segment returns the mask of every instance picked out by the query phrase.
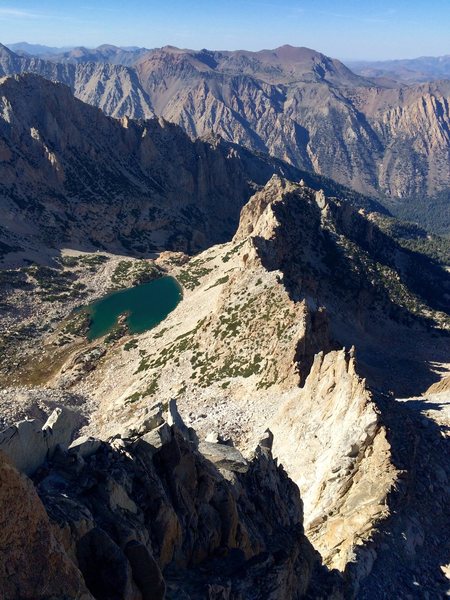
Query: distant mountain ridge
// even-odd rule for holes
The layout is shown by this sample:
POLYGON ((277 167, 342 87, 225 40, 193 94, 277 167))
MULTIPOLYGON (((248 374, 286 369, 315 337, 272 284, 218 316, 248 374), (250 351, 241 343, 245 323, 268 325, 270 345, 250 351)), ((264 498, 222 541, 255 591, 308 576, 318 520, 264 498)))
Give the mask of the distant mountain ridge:
POLYGON ((362 76, 372 78, 377 77, 390 78, 408 84, 422 83, 437 80, 450 78, 450 54, 441 56, 435 57, 426 56, 410 59, 403 59, 380 61, 348 61, 346 64, 356 73, 362 76))
POLYGON ((42 57, 57 62, 78 64, 85 62, 101 62, 126 66, 132 66, 139 58, 147 53, 149 49, 143 48, 123 48, 108 44, 104 44, 93 49, 84 47, 76 47, 68 49, 62 52, 55 53, 42 57))
POLYGON ((238 51, 185 50, 169 46, 153 50, 137 49, 126 50, 106 45, 93 50, 76 49, 48 60, 19 56, 0 46, 0 74, 31 72, 68 84, 79 99, 99 107, 113 117, 147 118, 156 115, 181 126, 193 139, 213 133, 256 152, 269 153, 303 170, 323 175, 355 190, 387 201, 392 211, 398 205, 411 206, 410 214, 428 222, 429 204, 435 197, 445 198, 450 195, 450 82, 445 80, 408 86, 391 80, 362 77, 354 73, 341 62, 310 49, 288 46, 256 52, 238 51))
POLYGON ((6 44, 4 45, 13 52, 22 55, 35 56, 47 60, 53 60, 57 62, 85 62, 89 60, 96 62, 109 62, 112 64, 121 64, 125 65, 130 64, 143 53, 148 52, 147 48, 131 47, 120 47, 108 44, 104 44, 94 48, 88 48, 80 46, 55 47, 38 44, 30 44, 26 42, 18 42, 20 43, 6 44))
POLYGON ((0 44, 0 77, 14 74, 31 73, 37 74, 52 81, 57 81, 68 85, 73 91, 76 97, 87 103, 101 108, 106 114, 119 118, 125 116, 133 118, 149 118, 154 116, 149 99, 139 82, 136 72, 126 66, 107 63, 93 62, 81 62, 80 64, 60 63, 29 56, 20 56, 14 53, 5 46, 0 44))
POLYGON ((20 54, 24 53, 29 55, 40 56, 58 54, 65 52, 71 49, 71 47, 58 47, 48 46, 40 44, 31 44, 27 42, 17 42, 19 43, 6 44, 4 45, 8 48, 13 52, 20 54))

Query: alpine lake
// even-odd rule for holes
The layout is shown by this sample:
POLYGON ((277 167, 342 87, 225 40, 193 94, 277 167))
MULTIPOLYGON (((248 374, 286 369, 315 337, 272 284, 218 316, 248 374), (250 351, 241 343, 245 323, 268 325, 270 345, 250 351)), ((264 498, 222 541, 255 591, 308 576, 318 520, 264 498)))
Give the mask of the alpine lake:
POLYGON ((86 308, 90 316, 90 325, 88 335, 90 342, 109 333, 117 323, 120 316, 126 315, 126 324, 130 334, 138 334, 153 328, 165 319, 176 307, 182 298, 182 289, 179 283, 172 276, 164 276, 146 283, 111 293, 96 301, 86 308))

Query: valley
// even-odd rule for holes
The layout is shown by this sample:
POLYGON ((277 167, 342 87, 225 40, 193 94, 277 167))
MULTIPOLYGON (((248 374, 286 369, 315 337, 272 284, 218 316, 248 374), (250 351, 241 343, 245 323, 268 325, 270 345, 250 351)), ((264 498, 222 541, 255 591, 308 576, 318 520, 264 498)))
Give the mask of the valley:
MULTIPOLYGON (((300 488, 305 510, 305 531, 329 567, 340 569, 363 596, 378 585, 363 573, 370 555, 370 571, 378 569, 379 542, 384 548, 385 527, 397 527, 397 510, 404 511, 403 478, 416 487, 415 475, 410 466, 400 469, 391 405, 401 405, 394 397, 423 392, 417 401, 426 406, 427 388, 450 372, 448 358, 449 320, 439 305, 439 294, 429 296, 432 286, 447 285, 445 271, 435 281, 426 273, 410 278, 416 256, 384 236, 368 215, 310 188, 274 176, 242 209, 239 227, 231 242, 215 246, 192 258, 180 252, 164 251, 154 260, 133 259, 105 253, 85 254, 70 252, 63 255, 60 269, 46 268, 58 282, 75 279, 71 286, 84 291, 70 303, 56 283, 50 300, 53 318, 46 321, 38 303, 27 307, 22 296, 22 315, 29 314, 28 330, 40 325, 35 338, 14 340, 15 355, 3 354, 3 414, 9 414, 8 426, 23 415, 36 416, 38 399, 50 388, 58 401, 81 410, 80 434, 109 439, 135 437, 150 407, 175 401, 184 426, 208 443, 232 443, 247 457, 268 426, 274 435, 273 452, 300 488), (102 336, 92 336, 82 312, 73 311, 112 290, 135 284, 138 291, 144 280, 162 281, 161 274, 169 274, 183 286, 183 299, 163 321, 145 333, 132 333, 122 318, 102 336), (390 353, 388 338, 398 340, 390 353), (9 407, 15 397, 15 412, 9 407)), ((49 285, 33 273, 33 267, 9 271, 27 277, 27 298, 39 298, 39 290, 49 285)), ((4 303, 20 307, 20 289, 12 285, 4 303)), ((431 592, 442 588, 439 579, 419 579, 420 585, 431 592)), ((448 427, 447 416, 437 425, 432 407, 430 427, 448 427)), ((42 306, 49 298, 41 295, 42 306)))

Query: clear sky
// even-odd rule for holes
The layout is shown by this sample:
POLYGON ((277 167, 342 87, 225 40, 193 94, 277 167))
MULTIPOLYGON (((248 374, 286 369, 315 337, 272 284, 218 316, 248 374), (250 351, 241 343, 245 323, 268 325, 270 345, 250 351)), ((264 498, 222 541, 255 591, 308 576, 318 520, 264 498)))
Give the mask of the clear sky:
POLYGON ((142 46, 150 48, 169 44, 181 47, 219 49, 251 49, 273 48, 287 43, 298 46, 306 46, 342 59, 381 59, 450 54, 450 0, 267 0, 98 0, 91 2, 84 0, 0 0, 0 42, 7 44, 22 41, 58 46, 84 45, 92 47, 105 43, 142 46))

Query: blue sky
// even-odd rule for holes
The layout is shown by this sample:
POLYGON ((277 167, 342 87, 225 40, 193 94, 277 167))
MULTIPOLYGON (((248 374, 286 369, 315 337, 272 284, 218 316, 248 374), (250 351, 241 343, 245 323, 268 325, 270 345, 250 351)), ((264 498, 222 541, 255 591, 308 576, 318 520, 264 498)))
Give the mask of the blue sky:
POLYGON ((85 45, 91 47, 104 43, 145 46, 150 48, 171 44, 179 47, 221 49, 251 49, 272 48, 286 43, 313 48, 332 56, 344 59, 381 59, 450 54, 450 0, 340 0, 220 0, 146 0, 98 0, 94 2, 65 0, 0 0, 0 41, 4 43, 23 41, 59 46, 85 45))

